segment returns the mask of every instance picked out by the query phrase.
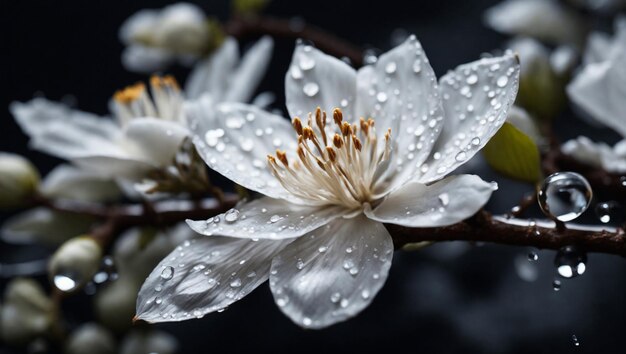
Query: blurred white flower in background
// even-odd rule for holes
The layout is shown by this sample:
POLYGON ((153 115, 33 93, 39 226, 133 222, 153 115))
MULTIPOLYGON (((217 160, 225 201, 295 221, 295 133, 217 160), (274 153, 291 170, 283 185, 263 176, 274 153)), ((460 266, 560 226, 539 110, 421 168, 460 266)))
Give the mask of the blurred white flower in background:
POLYGON ((610 14, 617 10, 621 9, 626 7, 626 0, 568 0, 571 2, 584 7, 590 10, 599 12, 601 13, 610 14))
POLYGON ((184 64, 192 63, 198 58, 206 54, 210 48, 213 35, 209 21, 202 10, 195 5, 188 3, 176 3, 159 10, 145 9, 141 10, 130 17, 122 24, 119 33, 121 41, 127 46, 122 54, 122 64, 130 71, 149 73, 160 71, 176 60, 184 64))
POLYGON ((356 71, 345 63, 307 45, 297 45, 286 80, 286 106, 293 118, 319 108, 304 123, 296 117, 291 126, 285 119, 244 104, 222 104, 212 111, 210 98, 188 105, 187 113, 195 135, 194 141, 200 153, 211 168, 239 184, 266 196, 207 220, 188 222, 193 229, 209 237, 196 238, 181 245, 161 262, 144 283, 137 301, 137 318, 153 322, 186 320, 222 309, 240 299, 269 278, 272 292, 279 308, 298 325, 309 328, 322 328, 355 316, 371 302, 386 280, 393 253, 393 242, 382 222, 414 227, 432 227, 452 224, 471 216, 487 202, 495 186, 472 175, 447 176, 481 149, 503 124, 517 91, 519 67, 516 57, 511 54, 463 65, 445 75, 438 82, 419 42, 413 35, 406 42, 380 57, 376 64, 356 71))
POLYGON ((567 44, 579 46, 583 43, 586 33, 586 23, 574 10, 567 7, 555 0, 506 0, 485 11, 484 20, 488 26, 502 33, 513 35, 519 35, 533 37, 552 44, 567 44))
MULTIPOLYGON (((615 29, 615 35, 611 38, 601 33, 591 33, 584 57, 584 64, 567 88, 568 95, 572 102, 588 114, 595 120, 619 133, 622 137, 626 138, 626 69, 626 18, 621 17, 616 20, 615 29)), ((595 143, 585 137, 580 137, 565 143, 562 147, 562 151, 580 161, 594 166, 601 167, 610 172, 621 173, 626 172, 626 140, 622 140, 613 147, 603 143, 595 143)))
POLYGON ((82 354, 86 353, 97 354, 116 354, 117 351, 115 339, 112 333, 104 327, 96 323, 90 322, 81 325, 71 333, 64 346, 64 354, 82 354))
MULTIPOLYGON (((39 98, 26 103, 13 102, 10 109, 19 125, 30 137, 32 147, 70 161, 81 168, 107 176, 120 178, 139 179, 155 169, 163 168, 171 163, 182 141, 189 135, 182 107, 186 95, 171 76, 162 77, 153 76, 150 81, 150 95, 144 84, 139 83, 116 92, 111 104, 114 120, 70 108, 63 104, 39 98)), ((192 99, 207 92, 216 103, 225 101, 246 102, 250 100, 269 63, 274 41, 266 37, 257 42, 246 54, 240 63, 236 40, 229 39, 209 58, 199 64, 189 78, 187 95, 192 99)))

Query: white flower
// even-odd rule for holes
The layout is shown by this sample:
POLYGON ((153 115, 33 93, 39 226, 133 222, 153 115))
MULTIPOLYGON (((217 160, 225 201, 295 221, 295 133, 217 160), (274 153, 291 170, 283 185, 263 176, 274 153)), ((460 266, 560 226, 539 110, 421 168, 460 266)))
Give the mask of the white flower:
MULTIPOLYGON (((594 33, 590 36, 585 54, 585 63, 582 69, 567 87, 567 93, 572 102, 582 109, 597 121, 617 131, 622 137, 626 138, 626 119, 624 115, 626 108, 626 87, 624 83, 626 79, 626 21, 623 17, 616 21, 616 33, 614 38, 609 38, 600 33, 594 33)), ((577 138, 579 139, 566 142, 562 148, 564 152, 583 162, 596 166, 601 166, 607 171, 619 173, 626 172, 626 156, 623 141, 612 148, 602 143, 597 144, 584 137, 577 138)))
POLYGON ((144 72, 148 73, 161 70, 177 59, 184 63, 193 61, 207 52, 209 48, 212 35, 208 20, 202 10, 195 5, 188 3, 177 3, 166 7, 160 10, 142 10, 129 17, 122 25, 119 32, 120 39, 127 46, 122 55, 122 63, 129 71, 144 72))
POLYGON ((27 203, 27 199, 33 196, 38 187, 40 179, 39 173, 32 163, 23 157, 16 154, 0 152, 0 208, 13 208, 22 206, 27 203))
POLYGON ((138 329, 132 331, 125 336, 120 346, 119 354, 151 353, 168 354, 173 354, 177 352, 178 347, 178 343, 175 337, 170 334, 163 331, 148 329, 138 329))
POLYGON ((541 40, 555 44, 565 43, 579 45, 584 38, 586 27, 585 23, 573 10, 569 9, 555 0, 506 0, 485 11, 484 20, 488 26, 502 33, 513 35, 520 35, 534 37, 541 40))
POLYGON ((495 187, 473 175, 446 176, 473 156, 499 129, 516 94, 519 71, 517 59, 512 54, 463 65, 445 75, 438 83, 418 40, 412 35, 406 42, 380 57, 376 64, 356 71, 343 62, 306 45, 297 45, 286 80, 286 105, 292 116, 301 116, 320 107, 308 120, 294 118, 292 127, 285 119, 244 104, 222 104, 208 117, 206 113, 211 100, 201 100, 187 108, 194 129, 196 146, 210 167, 239 184, 266 196, 208 220, 188 222, 193 229, 205 235, 181 246, 162 261, 144 283, 137 301, 137 318, 152 322, 185 320, 221 309, 240 299, 269 278, 276 303, 284 313, 302 327, 321 328, 355 316, 370 303, 386 280, 393 253, 393 241, 382 223, 391 223, 414 227, 432 227, 453 224, 471 216, 484 205, 495 187), (266 156, 279 148, 275 156, 266 156))
MULTIPOLYGON (((148 172, 170 164, 184 138, 188 136, 185 116, 182 110, 185 96, 172 77, 154 77, 150 81, 151 96, 144 85, 140 83, 119 91, 115 94, 111 104, 114 120, 69 108, 65 105, 38 98, 26 103, 12 102, 10 109, 19 125, 31 138, 31 146, 61 158, 67 159, 86 170, 108 176, 136 179, 145 176, 148 172)), ((249 100, 261 78, 271 55, 273 43, 270 38, 263 38, 244 56, 240 64, 236 40, 230 38, 205 62, 199 63, 189 80, 187 95, 192 98, 208 92, 215 102, 232 101, 239 102, 249 100), (257 71, 252 69, 258 63, 257 71)))

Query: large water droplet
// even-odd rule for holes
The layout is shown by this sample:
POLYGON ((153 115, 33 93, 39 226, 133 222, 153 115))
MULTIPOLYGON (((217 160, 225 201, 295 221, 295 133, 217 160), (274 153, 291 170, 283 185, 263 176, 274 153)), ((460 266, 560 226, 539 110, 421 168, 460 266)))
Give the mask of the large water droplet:
POLYGON ((313 82, 309 82, 303 86, 303 93, 309 97, 314 97, 319 91, 319 85, 313 82))
POLYGON ((592 190, 590 185, 586 179, 579 174, 572 172, 558 172, 549 176, 544 180, 538 193, 538 202, 543 212, 548 216, 563 222, 571 221, 579 216, 589 207, 592 197, 592 190))
POLYGON ((234 222, 239 218, 240 212, 236 209, 231 209, 225 213, 224 218, 225 221, 230 223, 234 222))
POLYGON ((174 274, 174 268, 171 266, 168 266, 164 267, 160 275, 161 278, 165 280, 169 280, 173 278, 174 274))
POLYGON ((584 252, 580 252, 575 246, 565 246, 558 251, 555 260, 555 266, 557 267, 557 271, 559 275, 565 278, 572 278, 584 273, 586 269, 587 256, 584 252))

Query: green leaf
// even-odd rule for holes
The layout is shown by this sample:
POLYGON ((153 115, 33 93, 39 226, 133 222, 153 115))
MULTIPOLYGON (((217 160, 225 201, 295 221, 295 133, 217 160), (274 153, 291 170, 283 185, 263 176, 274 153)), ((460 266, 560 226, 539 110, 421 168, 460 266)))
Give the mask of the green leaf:
POLYGON ((532 139, 511 124, 506 122, 482 150, 484 156, 491 167, 498 172, 511 178, 527 182, 535 183, 540 180, 542 175, 540 167, 540 156, 538 148, 532 139))

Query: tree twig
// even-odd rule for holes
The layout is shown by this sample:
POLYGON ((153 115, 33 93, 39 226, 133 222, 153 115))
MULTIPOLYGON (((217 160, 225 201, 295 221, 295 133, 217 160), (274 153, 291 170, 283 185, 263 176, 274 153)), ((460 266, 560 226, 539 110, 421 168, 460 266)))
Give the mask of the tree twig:
POLYGON ((359 47, 317 27, 306 24, 300 19, 281 19, 265 16, 237 16, 229 21, 225 26, 225 30, 228 34, 238 38, 243 38, 264 35, 270 35, 278 38, 289 39, 302 39, 311 41, 321 50, 331 55, 338 57, 348 57, 354 66, 361 66, 363 58, 363 51, 359 47))
MULTIPOLYGON (((395 246, 399 248, 406 244, 427 241, 460 241, 483 242, 557 250, 564 246, 574 245, 587 252, 594 252, 626 256, 626 235, 622 229, 569 224, 567 229, 559 230, 552 221, 533 221, 518 219, 508 219, 504 217, 492 217, 487 211, 481 211, 468 220, 449 226, 433 228, 410 228, 389 224, 385 225, 393 238, 395 246)), ((224 202, 220 204, 214 198, 200 201, 164 201, 153 204, 154 212, 144 214, 144 205, 137 204, 94 209, 93 206, 69 203, 47 202, 47 206, 59 211, 92 216, 103 219, 104 223, 94 229, 94 236, 103 242, 110 240, 113 235, 127 228, 135 226, 168 226, 189 219, 205 219, 223 212, 236 205, 238 198, 232 194, 226 194, 224 202)))

